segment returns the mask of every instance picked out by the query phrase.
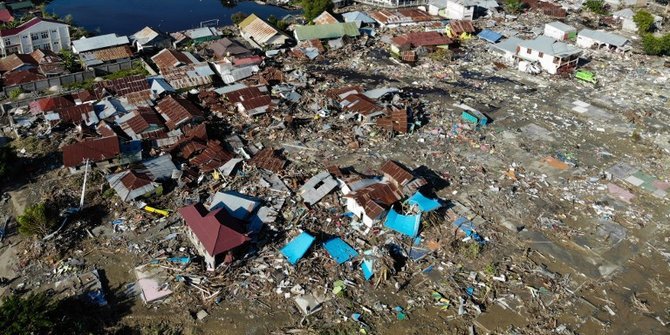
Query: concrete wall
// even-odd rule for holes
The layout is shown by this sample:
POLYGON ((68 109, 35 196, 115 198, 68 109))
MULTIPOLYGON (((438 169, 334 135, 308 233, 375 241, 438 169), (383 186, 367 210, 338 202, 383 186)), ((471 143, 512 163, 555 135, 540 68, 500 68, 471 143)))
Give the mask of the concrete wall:
POLYGON ((80 72, 62 75, 57 77, 52 77, 37 81, 18 85, 3 87, 4 95, 8 96, 9 92, 19 87, 22 91, 27 92, 44 91, 49 89, 50 87, 58 85, 62 86, 86 81, 94 79, 95 75, 94 71, 83 71, 85 72, 80 72))

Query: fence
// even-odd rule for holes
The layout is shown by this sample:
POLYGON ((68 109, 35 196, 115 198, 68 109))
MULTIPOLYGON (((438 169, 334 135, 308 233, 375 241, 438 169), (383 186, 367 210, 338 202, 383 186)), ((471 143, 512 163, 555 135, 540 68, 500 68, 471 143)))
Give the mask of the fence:
POLYGON ((132 68, 133 64, 133 59, 125 59, 114 63, 110 63, 98 65, 91 68, 95 71, 96 76, 103 76, 123 70, 127 70, 132 68))
POLYGON ((4 87, 3 90, 5 96, 9 96, 9 92, 18 89, 22 90, 24 92, 28 92, 45 91, 54 86, 63 86, 94 79, 96 77, 94 71, 90 70, 88 71, 80 72, 62 75, 57 77, 52 77, 28 83, 4 87))

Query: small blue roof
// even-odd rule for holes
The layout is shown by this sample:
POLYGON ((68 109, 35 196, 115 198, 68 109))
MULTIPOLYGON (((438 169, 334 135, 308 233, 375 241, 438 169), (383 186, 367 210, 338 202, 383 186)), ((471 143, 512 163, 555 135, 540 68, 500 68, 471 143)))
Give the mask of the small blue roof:
POLYGON ((475 227, 474 224, 470 221, 463 217, 459 217, 456 221, 453 222, 453 226, 454 226, 462 231, 467 235, 465 236, 469 236, 475 231, 475 227))
POLYGON ((403 215, 398 213, 392 208, 387 216, 385 221, 384 226, 402 234, 407 235, 415 238, 418 234, 420 224, 421 214, 413 215, 403 215))
POLYGON ((307 233, 308 232, 303 232, 295 238, 280 250, 283 255, 287 258, 290 263, 294 265, 301 259, 311 246, 316 238, 307 233))
POLYGON ((339 265, 359 255, 354 249, 340 238, 338 237, 329 240, 322 244, 331 257, 336 260, 339 265))
POLYGON ((376 21, 364 13, 359 11, 355 11, 353 12, 343 13, 342 16, 345 22, 354 22, 358 21, 364 23, 376 23, 376 21))
POLYGON ((487 41, 491 43, 496 43, 500 40, 501 40, 503 36, 501 34, 488 29, 484 29, 477 35, 478 37, 487 41))
POLYGON ((436 199, 427 198, 421 193, 417 191, 414 195, 407 200, 407 203, 411 205, 417 205, 422 212, 428 212, 436 209, 441 207, 441 203, 436 199))

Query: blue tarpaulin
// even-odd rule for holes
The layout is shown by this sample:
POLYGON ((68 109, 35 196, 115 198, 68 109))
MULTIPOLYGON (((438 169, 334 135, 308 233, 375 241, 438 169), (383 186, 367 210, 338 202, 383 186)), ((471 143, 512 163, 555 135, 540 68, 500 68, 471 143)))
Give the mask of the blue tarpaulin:
POLYGON ((362 271, 364 275, 365 280, 370 280, 370 279, 374 274, 374 263, 375 261, 374 252, 371 248, 371 250, 368 250, 364 251, 364 257, 363 261, 360 266, 362 271))
POLYGON ((438 200, 425 197, 422 193, 417 192, 407 200, 407 203, 411 205, 417 205, 422 212, 428 212, 436 209, 442 206, 438 200))
POLYGON ((501 40, 503 36, 502 35, 498 33, 488 29, 484 29, 477 35, 478 37, 491 43, 496 43, 500 40, 501 40))
POLYGON ((452 223, 454 226, 464 232, 467 237, 470 237, 477 242, 481 244, 485 243, 483 237, 476 232, 474 224, 470 221, 463 217, 460 217, 452 223))
POLYGON ((385 221, 384 226, 398 232, 412 237, 416 237, 419 230, 421 214, 413 215, 403 215, 398 213, 392 208, 387 216, 385 221))
POLYGON ((340 238, 333 238, 322 244, 331 257, 336 260, 339 265, 359 255, 355 250, 340 238))
POLYGON ((281 253, 286 257, 291 264, 295 265, 304 255, 308 250, 314 241, 316 239, 308 233, 303 232, 281 249, 281 253))

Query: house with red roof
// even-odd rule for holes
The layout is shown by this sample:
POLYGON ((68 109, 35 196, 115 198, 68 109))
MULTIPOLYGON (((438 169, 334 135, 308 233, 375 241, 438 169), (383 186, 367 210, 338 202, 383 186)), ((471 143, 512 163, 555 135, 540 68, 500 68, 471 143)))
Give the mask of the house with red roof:
POLYGON ((114 166, 116 159, 121 153, 121 148, 119 140, 117 136, 104 137, 84 140, 79 142, 64 146, 62 149, 63 155, 63 162, 64 166, 70 168, 71 172, 76 172, 88 159, 93 165, 108 166, 114 166))
POLYGON ((229 263, 233 261, 235 253, 250 240, 246 233, 246 229, 243 221, 234 217, 223 208, 219 208, 209 212, 202 203, 197 204, 181 208, 180 207, 179 212, 184 220, 186 225, 186 234, 193 244, 195 248, 205 259, 207 270, 214 271, 217 264, 222 262, 229 263))
POLYGON ((22 54, 27 54, 39 49, 50 50, 57 53, 64 49, 70 49, 70 41, 69 25, 58 21, 36 17, 16 27, 0 30, 0 55, 5 56, 15 53, 22 54))

